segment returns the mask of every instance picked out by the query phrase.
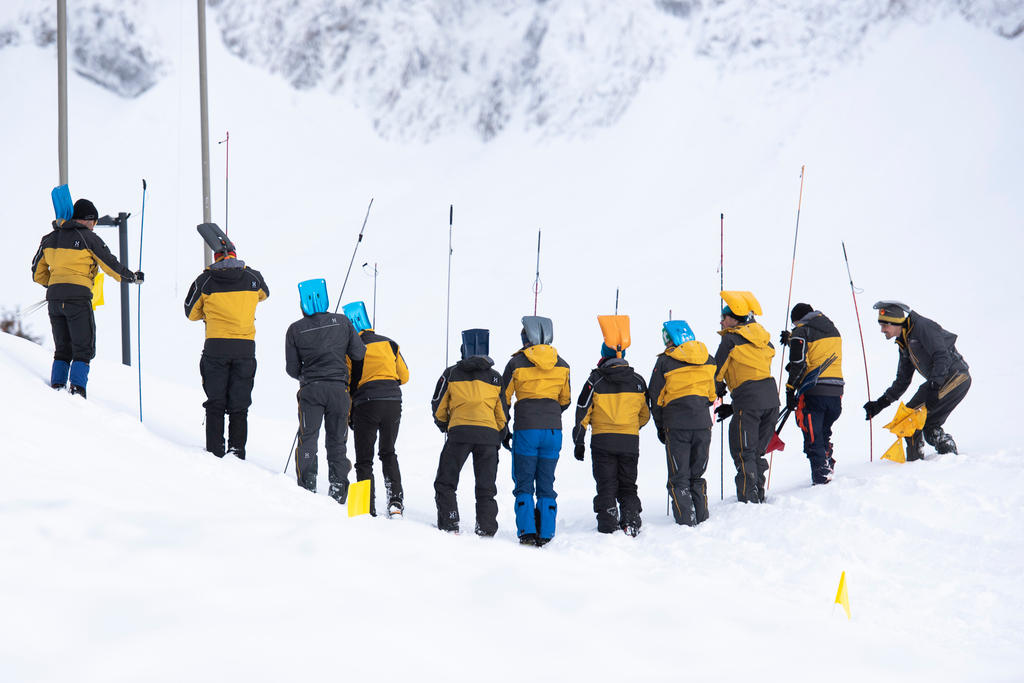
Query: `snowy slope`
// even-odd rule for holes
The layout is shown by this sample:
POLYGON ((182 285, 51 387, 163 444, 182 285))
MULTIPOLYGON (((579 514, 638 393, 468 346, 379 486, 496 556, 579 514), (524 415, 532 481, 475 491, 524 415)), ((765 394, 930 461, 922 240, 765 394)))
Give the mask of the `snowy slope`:
MULTIPOLYGON (((830 487, 773 486, 770 505, 758 507, 712 501, 710 520, 696 530, 677 527, 658 510, 659 459, 649 451, 640 485, 648 511, 640 538, 597 536, 589 509, 592 484, 586 466, 569 459, 560 464, 560 528, 554 544, 542 551, 517 546, 511 504, 502 505, 496 539, 437 532, 428 493, 432 462, 406 440, 404 465, 410 503, 406 520, 352 518, 326 496, 304 493, 260 450, 253 461, 214 460, 181 435, 164 434, 165 420, 139 425, 130 392, 132 372, 103 361, 89 402, 53 392, 38 377, 46 352, 6 334, 0 341, 0 369, 5 379, 0 410, 12 427, 6 430, 0 496, 1 603, 8 618, 0 620, 0 678, 6 681, 275 681, 369 677, 374 680, 519 680, 525 667, 538 680, 664 680, 684 674, 723 681, 753 674, 765 680, 916 680, 1015 680, 1019 674, 1023 591, 1017 576, 1024 547, 1018 516, 1024 507, 1024 462, 1017 453, 972 451, 912 465, 842 462, 842 475, 830 487), (841 571, 847 571, 852 621, 831 606, 841 571)), ((196 392, 166 384, 149 403, 154 413, 172 412, 196 392)), ((505 504, 512 500, 507 458, 503 458, 498 495, 505 504)), ((460 495, 463 514, 473 515, 470 481, 460 495)))
MULTIPOLYGON (((169 75, 135 100, 121 100, 87 79, 71 78, 71 186, 106 212, 132 211, 131 265, 137 264, 141 178, 148 178, 142 304, 145 425, 138 425, 135 370, 119 367, 117 296, 98 312, 99 347, 86 404, 47 390, 48 350, 9 337, 0 338, 1 464, 0 490, 1 606, 0 669, 2 680, 258 680, 354 674, 425 679, 518 678, 524 638, 535 678, 666 678, 677 669, 722 679, 740 677, 917 680, 1014 680, 1021 642, 1021 451, 1014 434, 1022 371, 1005 348, 1019 335, 1021 218, 1024 95, 1008 76, 1024 68, 1020 46, 957 20, 899 27, 864 60, 778 98, 772 80, 752 72, 726 74, 699 60, 667 67, 613 126, 584 139, 537 139, 514 130, 485 145, 470 134, 447 133, 424 145, 382 141, 369 114, 323 91, 298 92, 210 41, 211 131, 232 131, 230 232, 244 258, 266 275, 273 296, 257 310, 258 373, 251 420, 249 463, 216 462, 201 453, 200 325, 185 322, 180 303, 201 266, 194 9, 165 2, 151 18, 169 49, 169 75), (590 467, 565 458, 558 468, 560 534, 542 553, 514 545, 507 457, 499 477, 500 535, 491 542, 434 531, 431 484, 441 439, 428 416, 429 393, 443 366, 448 204, 455 203, 452 328, 490 327, 493 355, 501 365, 518 344, 519 316, 532 312, 536 229, 543 228, 541 313, 554 318, 556 347, 572 366, 577 390, 601 342, 594 316, 611 311, 617 286, 634 327, 630 361, 648 374, 668 310, 689 320, 705 344, 717 342, 719 211, 726 214, 725 286, 756 291, 773 332, 784 323, 800 165, 807 165, 794 295, 833 316, 846 338, 847 410, 837 427, 839 471, 831 487, 812 490, 794 429, 774 463, 770 505, 756 510, 713 499, 711 522, 696 530, 675 528, 664 515, 664 462, 652 430, 643 431, 640 482, 646 528, 637 540, 594 534, 590 467), (407 521, 348 519, 324 496, 304 495, 282 471, 294 430, 294 382, 283 374, 283 330, 299 315, 294 284, 321 275, 337 293, 369 197, 375 204, 345 299, 371 298, 373 285, 358 264, 379 261, 378 328, 399 341, 412 370, 399 446, 409 505, 407 521), (840 240, 846 240, 858 286, 874 396, 893 378, 897 352, 879 336, 869 307, 878 298, 902 298, 955 333, 975 378, 972 392, 947 424, 965 454, 902 467, 876 460, 890 441, 875 420, 875 463, 869 463, 862 363, 840 240), (838 575, 848 571, 854 620, 830 611, 838 575)), ((43 297, 27 266, 48 224, 56 155, 53 52, 25 44, 0 50, 0 83, 19 105, 2 107, 3 306, 27 305, 43 297)), ((214 147, 214 219, 223 218, 223 147, 214 147)), ((713 494, 721 487, 716 442, 707 479, 713 494)), ((467 468, 460 505, 467 521, 473 513, 467 468)), ((37 333, 49 333, 42 312, 27 320, 37 333)))

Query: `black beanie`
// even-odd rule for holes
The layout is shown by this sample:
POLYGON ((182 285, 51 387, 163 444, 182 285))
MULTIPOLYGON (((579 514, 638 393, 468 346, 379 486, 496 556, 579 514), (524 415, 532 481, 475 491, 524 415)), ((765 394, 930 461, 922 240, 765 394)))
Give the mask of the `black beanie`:
POLYGON ((791 315, 791 322, 794 324, 800 320, 809 313, 813 312, 814 308, 810 305, 806 303, 798 303, 792 308, 791 315))
POLYGON ((92 202, 84 198, 76 201, 74 205, 72 220, 98 220, 98 213, 96 208, 92 202))

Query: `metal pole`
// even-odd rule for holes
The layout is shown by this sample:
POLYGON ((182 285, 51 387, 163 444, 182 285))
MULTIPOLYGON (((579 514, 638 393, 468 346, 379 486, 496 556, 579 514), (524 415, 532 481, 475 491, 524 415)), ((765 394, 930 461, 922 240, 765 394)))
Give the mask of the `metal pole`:
POLYGON ((376 328, 375 324, 376 302, 377 288, 377 284, 378 266, 376 262, 374 264, 374 275, 373 298, 373 317, 370 323, 376 328))
MULTIPOLYGON (((203 207, 203 222, 208 223, 212 221, 211 214, 210 188, 208 112, 207 76, 206 33, 205 0, 197 0, 198 24, 199 85, 200 102, 201 152, 203 207)), ((213 261, 213 252, 204 240, 204 267, 209 266, 213 261)))
POLYGON ((451 263, 453 250, 452 245, 453 211, 453 205, 450 205, 449 222, 449 244, 446 303, 446 331, 445 354, 445 367, 448 367, 449 353, 450 321, 450 307, 451 263))
POLYGON ((67 21, 66 0, 57 0, 57 43, 58 65, 58 141, 59 163, 59 185, 68 184, 68 139, 67 120, 68 112, 67 89, 67 21))
MULTIPOLYGON (((122 363, 127 366, 131 366, 130 321, 130 306, 128 282, 122 278, 120 284, 121 320, 122 352, 122 363)), ((128 269, 128 243, 127 228, 129 213, 119 212, 116 222, 118 227, 119 239, 119 261, 128 269)))
MULTIPOLYGON (((871 396, 868 367, 866 356, 866 352, 856 295, 857 289, 854 285, 845 247, 845 242, 841 242, 852 294, 862 350, 867 391, 867 397, 870 402, 871 396)), ((869 462, 873 462, 873 422, 869 419, 869 462)))
POLYGON ((371 197, 356 243, 348 267, 334 312, 336 313, 340 305, 347 283, 357 250, 361 243, 371 207, 374 199, 371 197))
POLYGON ((541 286, 539 271, 541 240, 541 231, 538 229, 537 259, 536 266, 536 273, 534 287, 535 298, 534 305, 534 316, 537 316, 538 299, 541 286))
MULTIPOLYGON (((720 434, 720 500, 724 501, 724 441, 725 425, 723 420, 721 427, 720 434)), ((724 291, 724 213, 720 213, 720 291, 724 291)), ((719 316, 721 316, 722 309, 720 300, 720 305, 719 316)))
POLYGON ((228 233, 229 195, 229 142, 230 136, 229 131, 226 131, 226 136, 224 140, 218 141, 218 144, 225 144, 225 196, 224 200, 225 204, 224 208, 225 212, 224 221, 224 231, 226 236, 228 233))

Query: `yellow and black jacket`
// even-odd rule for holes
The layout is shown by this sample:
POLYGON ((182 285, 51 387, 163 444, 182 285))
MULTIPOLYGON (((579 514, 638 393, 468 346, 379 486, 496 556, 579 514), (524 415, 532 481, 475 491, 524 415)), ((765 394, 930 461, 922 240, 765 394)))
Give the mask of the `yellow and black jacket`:
POLYGON ((575 444, 583 444, 588 425, 592 429, 591 448, 617 453, 635 454, 639 452, 639 430, 651 419, 647 401, 647 385, 643 378, 632 369, 623 358, 610 358, 602 360, 592 372, 582 390, 577 403, 573 440, 575 444))
POLYGON ((514 354, 506 366, 502 378, 503 395, 506 405, 511 405, 513 394, 516 398, 515 409, 514 430, 529 429, 550 429, 561 430, 561 413, 571 404, 571 393, 569 381, 569 366, 557 353, 555 348, 545 343, 526 347, 514 354))
POLYGON ((722 338, 715 355, 717 371, 715 376, 717 393, 723 395, 726 388, 731 392, 734 408, 759 409, 779 406, 777 382, 771 375, 771 362, 775 354, 774 346, 770 342, 770 334, 758 322, 751 322, 718 331, 722 338))
POLYGON ((832 396, 842 396, 844 384, 841 367, 842 357, 842 342, 840 334, 831 320, 818 311, 812 311, 796 322, 795 326, 790 335, 787 391, 795 391, 807 373, 813 371, 834 354, 837 358, 822 372, 814 385, 804 392, 809 395, 832 396))
POLYGON ((497 446, 506 435, 507 409, 501 389, 501 377, 493 368, 493 360, 486 356, 472 356, 447 368, 438 380, 431 403, 435 424, 455 442, 492 445, 497 446))
POLYGON ((91 299, 94 280, 99 268, 118 282, 123 278, 130 282, 134 282, 134 275, 113 256, 101 238, 83 224, 70 219, 58 225, 54 220, 53 230, 43 238, 32 262, 33 280, 47 288, 46 300, 82 298, 91 299))
POLYGON ((184 303, 185 314, 191 321, 204 320, 206 339, 203 353, 209 356, 229 358, 246 358, 255 356, 255 311, 258 303, 269 297, 269 289, 260 273, 248 267, 239 259, 224 259, 208 267, 191 285, 184 303))
POLYGON ((378 334, 372 329, 367 329, 360 332, 360 337, 366 347, 366 352, 362 361, 351 362, 351 375, 350 388, 353 406, 375 400, 401 400, 402 395, 400 386, 409 380, 409 370, 400 352, 399 345, 389 338, 378 334))
POLYGON ((709 429, 712 425, 709 408, 716 398, 715 385, 716 364, 703 342, 692 340, 680 345, 669 347, 658 356, 651 377, 648 392, 652 414, 659 435, 663 435, 666 429, 709 429))

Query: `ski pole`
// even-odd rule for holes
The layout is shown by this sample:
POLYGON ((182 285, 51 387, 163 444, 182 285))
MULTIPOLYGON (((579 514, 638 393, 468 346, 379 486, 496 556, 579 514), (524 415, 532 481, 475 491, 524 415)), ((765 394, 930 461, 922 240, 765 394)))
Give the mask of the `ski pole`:
POLYGON ((356 253, 361 242, 362 241, 364 232, 370 211, 374 199, 371 197, 356 243, 353 252, 339 296, 334 312, 337 313, 349 277, 356 253))
MULTIPOLYGON (((871 396, 866 356, 866 352, 856 296, 857 290, 854 285, 846 251, 844 241, 842 245, 844 259, 848 273, 858 327, 863 357, 868 400, 871 401, 871 396)), ((872 421, 869 419, 869 462, 873 462, 873 436, 872 421)))
MULTIPOLYGON (((720 275, 720 291, 724 291, 724 213, 720 213, 720 265, 719 269, 720 275)), ((725 426, 723 421, 721 426, 720 435, 720 500, 724 501, 724 438, 725 426)), ((721 317, 722 308, 720 303, 719 317, 721 317)))
MULTIPOLYGON (((141 286, 137 291, 137 362, 138 378, 139 400, 139 417, 141 423, 143 418, 142 380, 141 363, 141 286)), ((142 261, 145 211, 145 204, 147 185, 146 181, 143 177, 142 181, 143 191, 141 216, 140 223, 140 236, 138 270, 142 271, 142 261)))
POLYGON ((538 300, 539 292, 542 288, 542 284, 540 278, 539 265, 540 259, 541 237, 541 230, 538 230, 537 256, 536 267, 536 273, 534 285, 534 292, 535 296, 534 307, 534 316, 538 315, 537 314, 538 300))
POLYGON ((448 367, 449 355, 450 317, 451 263, 453 251, 452 244, 453 216, 453 205, 450 205, 449 218, 449 234, 448 257, 447 285, 446 302, 446 330, 445 353, 445 367, 448 367))
POLYGON ((218 141, 218 144, 225 144, 225 206, 224 231, 226 236, 228 233, 228 214, 229 204, 228 200, 229 196, 229 148, 230 144, 229 142, 230 136, 229 131, 226 131, 224 140, 218 141))
POLYGON ((293 452, 294 452, 297 441, 299 435, 299 431, 297 428, 293 442, 289 451, 288 460, 286 461, 286 465, 283 471, 283 474, 286 474, 289 467, 293 452))
MULTIPOLYGON (((805 165, 801 166, 799 197, 794 237, 790 279, 786 305, 784 313, 784 330, 788 330, 792 293, 792 289, 795 270, 795 264, 800 215, 802 203, 802 194, 804 178, 805 165)), ((781 398, 783 385, 782 381, 785 361, 785 354, 780 352, 780 365, 778 389, 781 398)), ((769 462, 768 477, 766 487, 766 492, 770 487, 770 482, 773 459, 773 453, 769 453, 769 462)))
MULTIPOLYGON (((373 287, 373 305, 371 321, 371 327, 376 328, 375 321, 376 300, 377 288, 378 265, 376 261, 373 265, 372 277, 374 282, 373 287)), ((365 261, 362 265, 365 274, 370 275, 370 272, 367 271, 367 267, 371 264, 365 261)))

